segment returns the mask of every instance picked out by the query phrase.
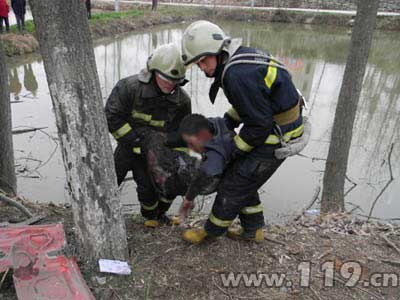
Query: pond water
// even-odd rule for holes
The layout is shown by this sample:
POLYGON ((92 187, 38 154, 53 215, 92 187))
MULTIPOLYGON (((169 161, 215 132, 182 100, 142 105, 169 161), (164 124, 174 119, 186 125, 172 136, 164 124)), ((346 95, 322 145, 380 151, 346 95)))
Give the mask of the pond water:
MULTIPOLYGON (((345 29, 322 27, 308 27, 284 24, 265 24, 221 23, 231 36, 243 38, 244 44, 254 46, 274 54, 286 63, 292 74, 296 84, 309 101, 309 112, 313 126, 312 139, 302 155, 288 159, 268 183, 260 191, 267 219, 273 222, 279 222, 298 212, 310 202, 317 188, 321 186, 324 167, 324 159, 327 155, 331 128, 351 37, 345 29)), ((349 211, 356 207, 355 213, 368 214, 370 206, 390 177, 388 161, 389 150, 394 142, 391 160, 394 180, 380 198, 373 215, 382 218, 400 218, 400 183, 399 179, 400 137, 400 37, 399 33, 376 32, 367 70, 355 125, 348 171, 348 179, 357 184, 346 197, 346 207, 349 211)), ((41 131, 14 136, 19 193, 32 200, 42 202, 64 203, 65 176, 57 136, 52 106, 42 61, 39 56, 28 56, 12 60, 9 64, 10 83, 12 95, 13 128, 46 127, 41 131)), ((121 78, 137 73, 144 66, 148 56, 157 45, 169 42, 179 42, 185 24, 164 27, 157 27, 140 34, 131 34, 98 42, 95 47, 96 61, 104 99, 108 95, 116 82, 121 78)), ((208 89, 211 83, 195 66, 186 73, 190 82, 185 88, 192 97, 193 111, 210 116, 221 116, 229 106, 221 91, 214 106, 208 101, 208 89)), ((133 181, 127 181, 122 188, 123 200, 127 207, 137 209, 138 205, 133 181)), ((213 198, 209 197, 204 200, 204 212, 208 211, 213 198)), ((348 180, 347 190, 354 185, 348 180)), ((180 201, 175 201, 174 210, 180 201)))

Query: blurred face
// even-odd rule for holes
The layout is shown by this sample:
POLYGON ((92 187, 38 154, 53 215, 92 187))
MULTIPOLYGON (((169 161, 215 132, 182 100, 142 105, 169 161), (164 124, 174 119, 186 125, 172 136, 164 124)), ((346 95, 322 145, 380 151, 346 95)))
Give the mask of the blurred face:
POLYGON ((198 61, 197 64, 200 69, 205 73, 207 77, 213 77, 215 73, 215 71, 217 67, 217 56, 213 55, 209 55, 211 56, 206 56, 198 61))
POLYGON ((182 137, 183 139, 187 144, 190 149, 198 153, 203 153, 204 151, 204 144, 210 140, 212 139, 212 135, 208 130, 204 129, 202 129, 199 133, 195 135, 183 134, 182 137))
POLYGON ((175 89, 177 85, 178 82, 176 81, 171 80, 160 74, 156 72, 155 74, 156 82, 158 86, 163 93, 168 94, 172 93, 175 89))

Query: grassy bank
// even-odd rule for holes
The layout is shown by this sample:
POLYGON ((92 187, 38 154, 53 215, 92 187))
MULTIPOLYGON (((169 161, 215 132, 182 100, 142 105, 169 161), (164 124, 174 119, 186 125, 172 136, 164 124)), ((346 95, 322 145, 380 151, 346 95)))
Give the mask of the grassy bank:
MULTIPOLYGON (((121 11, 117 13, 113 11, 114 7, 113 3, 93 2, 94 11, 93 16, 89 23, 92 35, 95 40, 100 38, 109 37, 128 32, 136 31, 156 25, 178 23, 184 21, 191 21, 200 19, 219 20, 226 20, 248 22, 275 22, 309 24, 321 24, 335 26, 346 26, 350 27, 352 24, 352 16, 329 13, 319 13, 284 11, 280 10, 272 11, 233 9, 219 9, 192 7, 160 6, 157 12, 152 12, 149 5, 128 4, 124 3, 120 6, 121 11)), ((5 46, 6 54, 9 56, 25 54, 34 52, 38 50, 38 44, 35 38, 35 28, 32 21, 28 21, 25 35, 19 34, 15 25, 11 28, 12 33, 0 36, 5 46)), ((400 17, 386 17, 380 16, 377 20, 377 28, 384 30, 400 30, 400 17)))
MULTIPOLYGON (((106 4, 94 5, 94 12, 89 22, 91 32, 94 40, 101 38, 113 36, 124 33, 140 30, 146 27, 150 27, 156 25, 175 23, 187 20, 193 20, 206 17, 206 11, 202 9, 161 7, 157 12, 152 12, 148 6, 134 5, 122 5, 120 13, 115 12, 106 4)), ((7 56, 22 55, 36 52, 39 46, 35 37, 35 27, 33 21, 27 21, 25 33, 21 34, 15 25, 11 26, 11 32, 9 33, 0 35, 0 39, 2 42, 7 56)))

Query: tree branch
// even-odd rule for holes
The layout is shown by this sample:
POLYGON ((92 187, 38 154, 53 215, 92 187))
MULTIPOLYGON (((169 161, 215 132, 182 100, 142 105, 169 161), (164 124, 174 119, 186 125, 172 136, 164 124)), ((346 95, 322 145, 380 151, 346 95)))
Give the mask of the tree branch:
POLYGON ((370 220, 371 216, 377 202, 382 195, 394 179, 393 174, 391 162, 391 158, 394 146, 394 143, 392 143, 388 156, 388 165, 390 176, 389 180, 387 182, 381 191, 375 199, 371 207, 367 220, 367 222, 370 220))

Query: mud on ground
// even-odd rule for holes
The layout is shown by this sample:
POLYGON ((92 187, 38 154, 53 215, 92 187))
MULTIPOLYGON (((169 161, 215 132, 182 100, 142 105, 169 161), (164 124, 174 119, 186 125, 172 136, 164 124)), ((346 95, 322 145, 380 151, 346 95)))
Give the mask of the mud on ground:
MULTIPOLYGON (((380 288, 365 286, 371 275, 377 272, 395 273, 400 277, 400 254, 381 235, 385 235, 394 247, 400 248, 400 227, 394 224, 366 223, 359 221, 348 215, 333 215, 323 218, 317 217, 302 217, 297 221, 284 226, 269 225, 265 230, 266 240, 261 244, 233 240, 223 237, 198 245, 188 245, 180 237, 184 229, 180 227, 164 227, 157 229, 143 228, 141 216, 126 217, 130 262, 133 272, 131 276, 117 276, 96 272, 97 266, 90 266, 81 261, 80 268, 89 286, 98 299, 110 300, 133 299, 267 299, 300 299, 330 300, 357 299, 387 299, 392 300, 399 299, 400 291, 398 287, 380 288), (237 287, 224 287, 220 275, 231 273, 283 273, 287 275, 284 286, 272 288, 264 284, 259 287, 245 287, 243 283, 237 287), (344 263, 357 260, 362 266, 360 282, 354 287, 344 287, 347 279, 339 275, 340 271, 352 271, 344 263), (332 261, 335 274, 334 287, 323 287, 324 274, 321 270, 321 264, 332 261), (300 287, 300 279, 299 264, 311 262, 311 287, 300 287), (290 287, 288 281, 293 283, 290 287)), ((31 210, 46 216, 40 223, 63 222, 68 240, 73 249, 74 243, 74 228, 70 209, 51 205, 27 205, 31 210)), ((8 274, 0 292, 0 299, 16 299, 11 274, 8 274)), ((15 208, 0 206, 0 220, 20 221, 23 217, 15 208)), ((191 224, 199 225, 202 221, 196 220, 191 224)))

